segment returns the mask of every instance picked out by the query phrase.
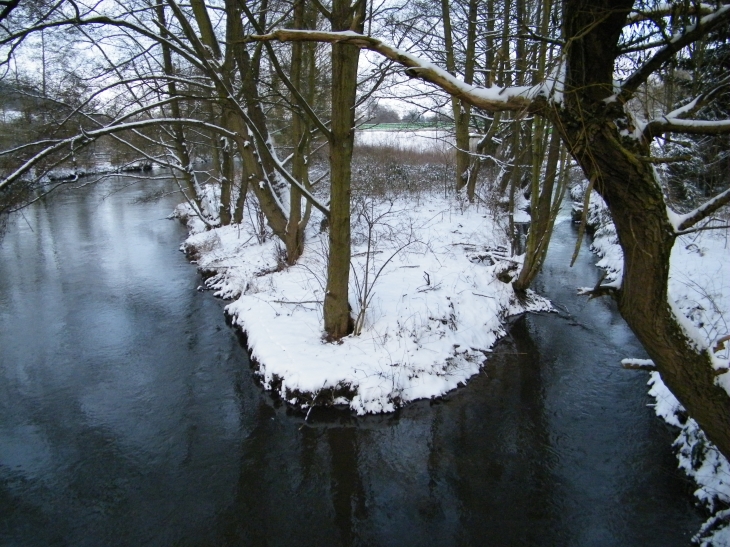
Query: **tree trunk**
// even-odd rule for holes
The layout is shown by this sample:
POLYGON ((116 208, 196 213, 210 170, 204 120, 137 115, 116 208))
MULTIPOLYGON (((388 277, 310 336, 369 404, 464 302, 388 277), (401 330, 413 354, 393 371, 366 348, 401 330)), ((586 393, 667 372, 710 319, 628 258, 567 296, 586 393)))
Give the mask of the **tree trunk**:
MULTIPOLYGON (((307 222, 302 222, 302 195, 298 188, 291 186, 290 191, 289 218, 285 243, 287 255, 287 264, 294 264, 302 254, 304 246, 304 230, 307 222)), ((306 153, 309 141, 309 128, 303 113, 295 111, 292 116, 292 143, 293 147, 292 170, 292 176, 300 182, 304 183, 308 178, 308 168, 306 162, 306 153)), ((290 79, 292 84, 298 89, 302 89, 303 79, 304 57, 303 52, 304 44, 300 42, 292 42, 290 79)), ((294 29, 305 29, 305 0, 297 0, 294 6, 294 29)), ((296 100, 293 96, 291 100, 292 104, 296 104, 296 100)))
POLYGON ((722 453, 730 457, 730 398, 725 390, 715 384, 715 374, 707 351, 698 352, 696 345, 680 325, 668 299, 669 260, 675 240, 673 227, 669 220, 663 195, 650 166, 639 161, 634 154, 623 147, 616 132, 604 127, 596 131, 589 144, 577 157, 587 176, 596 175, 596 189, 606 202, 610 210, 624 255, 623 281, 615 296, 621 314, 653 360, 665 383, 722 453))
MULTIPOLYGON (((466 187, 469 201, 474 201, 474 186, 468 184, 470 173, 470 142, 469 127, 471 116, 471 105, 452 96, 452 109, 455 127, 456 191, 460 192, 466 187)), ((478 0, 469 0, 467 39, 464 64, 464 82, 470 85, 473 81, 475 62, 476 30, 478 0)), ((442 0, 442 12, 446 50, 446 61, 447 69, 453 76, 457 73, 449 4, 448 0, 442 0)))
MULTIPOLYGON (((555 183, 557 176, 558 161, 560 157, 560 148, 561 140, 557 131, 553 130, 550 141, 544 173, 541 168, 533 177, 533 186, 531 200, 531 221, 529 230, 523 267, 518 278, 513 284, 514 290, 523 291, 530 286, 539 272, 546 257, 554 223, 565 188, 565 178, 561 176, 557 190, 554 192, 555 183)), ((542 164, 542 156, 538 160, 542 164)))
MULTIPOLYGON (((190 203, 194 203, 197 208, 197 213, 202 219, 203 213, 202 200, 195 179, 194 172, 186 141, 184 132, 181 126, 176 124, 172 127, 173 145, 176 157, 181 167, 180 171, 187 190, 189 194, 188 199, 190 203)), ((163 38, 169 39, 170 34, 167 28, 164 6, 161 0, 156 1, 156 14, 163 38)), ((174 75, 174 68, 170 48, 163 42, 161 46, 163 57, 163 68, 166 75, 170 76, 174 75)), ((173 98, 179 97, 175 80, 168 80, 167 87, 169 96, 173 98)), ((177 100, 170 103, 171 114, 173 118, 181 118, 180 104, 177 100)))
POLYGON ((555 112, 556 125, 569 149, 589 179, 595 178, 595 188, 608 205, 624 255, 623 277, 620 287, 613 293, 621 314, 653 360, 665 383, 722 453, 730 458, 730 395, 715 383, 715 373, 707 350, 699 351, 697 345, 681 325, 669 302, 668 287, 670 256, 675 240, 675 231, 668 217, 666 202, 651 165, 638 159, 649 154, 649 142, 621 135, 621 128, 633 126, 632 118, 617 101, 604 101, 613 93, 614 61, 617 53, 616 45, 633 0, 590 2, 586 0, 566 0, 564 7, 564 23, 567 39, 573 40, 569 54, 564 108, 555 112))
MULTIPOLYGON (((354 109, 356 97, 357 69, 359 58, 359 49, 350 45, 335 43, 332 47, 332 105, 330 151, 330 175, 331 183, 330 208, 329 250, 326 291, 324 302, 324 329, 330 339, 337 340, 350 333, 353 327, 348 298, 348 289, 351 247, 350 206, 351 161, 354 143, 354 109)), ((334 31, 351 29, 362 33, 364 18, 364 1, 356 14, 350 6, 349 0, 334 0, 332 11, 332 27, 334 31), (354 17, 356 28, 350 29, 354 17)))

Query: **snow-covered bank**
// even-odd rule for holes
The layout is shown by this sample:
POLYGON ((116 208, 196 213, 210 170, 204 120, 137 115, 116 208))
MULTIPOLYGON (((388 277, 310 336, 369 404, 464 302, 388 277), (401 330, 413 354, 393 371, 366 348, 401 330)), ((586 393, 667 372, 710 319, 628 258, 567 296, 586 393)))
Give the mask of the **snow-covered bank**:
POLYGON ((708 509, 711 515, 692 540, 704 547, 725 547, 730 545, 730 463, 706 437, 695 420, 688 418, 684 409, 662 381, 658 372, 651 372, 649 383, 651 387, 649 394, 656 399, 655 412, 668 423, 679 428, 681 432, 674 443, 680 468, 695 481, 698 487, 695 492, 698 502, 708 509))
POLYGON ((70 168, 59 168, 51 170, 45 175, 49 181, 56 182, 74 182, 78 179, 97 175, 118 174, 147 173, 151 172, 155 168, 151 163, 137 162, 126 163, 117 167, 109 161, 97 161, 93 165, 70 168))
MULTIPOLYGON (((730 355, 730 342, 721 347, 721 340, 730 331, 726 318, 730 317, 730 276, 727 271, 730 260, 730 233, 726 230, 708 230, 678 237, 672 252, 670 267, 669 294, 678 314, 685 319, 684 326, 705 347, 714 348, 714 366, 718 373, 727 368, 730 355)), ((730 464, 708 440, 696 422, 687 416, 685 410, 664 384, 658 372, 651 372, 649 394, 656 400, 654 412, 668 423, 679 428, 681 432, 674 443, 680 467, 699 485, 695 493, 699 503, 710 511, 711 516, 692 540, 703 546, 730 547, 730 464)), ((598 194, 593 191, 586 217, 588 223, 594 231, 594 239, 590 249, 600 257, 597 265, 607 270, 607 279, 620 282, 623 254, 617 239, 616 232, 605 204, 598 194)), ((716 382, 730 393, 730 373, 719 373, 716 382)), ((577 186, 572 193, 573 200, 582 201, 582 188, 577 186)))
POLYGON ((359 201, 353 212, 353 241, 350 301, 356 318, 365 306, 362 332, 332 344, 322 340, 322 304, 326 274, 326 233, 320 233, 318 218, 311 221, 306 251, 295 266, 285 267, 276 241, 258 242, 252 223, 195 233, 182 246, 210 276, 205 283, 220 296, 235 300, 225 308, 235 324, 245 332, 261 383, 290 403, 305 408, 314 405, 347 405, 358 414, 390 411, 413 399, 438 397, 464 383, 479 370, 494 342, 505 333, 504 320, 509 316, 529 311, 550 310, 549 302, 533 293, 520 302, 509 282, 519 264, 506 255, 506 238, 485 210, 434 197, 421 206, 409 199, 359 201))

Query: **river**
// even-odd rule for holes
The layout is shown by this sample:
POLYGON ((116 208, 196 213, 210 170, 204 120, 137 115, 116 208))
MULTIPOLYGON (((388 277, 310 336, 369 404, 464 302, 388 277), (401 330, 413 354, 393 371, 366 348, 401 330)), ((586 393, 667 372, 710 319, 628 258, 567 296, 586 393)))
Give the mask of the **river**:
POLYGON ((202 281, 177 247, 186 234, 180 224, 165 218, 179 199, 174 194, 150 201, 144 196, 172 189, 170 180, 150 180, 132 185, 128 179, 114 178, 97 185, 57 194, 17 215, 0 244, 0 546, 336 545, 401 546, 537 545, 582 546, 686 546, 704 518, 693 506, 691 483, 679 472, 670 446, 676 434, 654 416, 646 390, 647 373, 620 369, 619 359, 644 355, 610 301, 576 298, 575 287, 595 284, 598 273, 586 248, 574 269, 568 268, 576 231, 567 217, 557 223, 555 240, 536 288, 559 304, 561 313, 518 318, 478 378, 438 402, 418 401, 393 414, 355 418, 339 411, 313 411, 308 420, 278 403, 254 383, 245 351, 225 321, 222 302, 196 289, 202 281))

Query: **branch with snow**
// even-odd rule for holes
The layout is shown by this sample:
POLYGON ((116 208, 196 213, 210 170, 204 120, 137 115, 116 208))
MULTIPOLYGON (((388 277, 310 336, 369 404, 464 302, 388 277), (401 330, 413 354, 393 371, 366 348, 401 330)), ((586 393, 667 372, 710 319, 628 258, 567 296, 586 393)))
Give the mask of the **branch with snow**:
POLYGON ((265 35, 249 35, 243 39, 247 42, 279 41, 283 42, 302 41, 348 44, 377 53, 406 68, 407 75, 435 85, 453 96, 479 108, 492 111, 532 111, 539 110, 544 106, 539 99, 547 100, 549 89, 545 85, 485 88, 477 85, 467 84, 434 64, 409 53, 389 45, 378 39, 363 35, 350 31, 337 32, 279 29, 265 35))
POLYGON ((711 89, 699 95, 684 105, 667 114, 666 117, 671 119, 676 118, 683 119, 696 112, 701 108, 706 105, 718 95, 730 86, 730 75, 722 79, 711 89))
POLYGON ((714 135, 730 133, 730 119, 726 120, 713 120, 713 121, 693 119, 684 119, 677 117, 666 117, 653 120, 646 125, 643 131, 644 138, 651 139, 666 132, 672 132, 690 134, 714 135))
POLYGON ((715 8, 712 4, 705 3, 695 4, 689 6, 673 4, 667 2, 659 4, 650 10, 636 10, 631 13, 627 19, 627 24, 632 24, 647 21, 653 21, 679 14, 677 10, 681 7, 682 11, 682 15, 699 15, 703 16, 711 14, 715 8))
POLYGON ((684 233, 698 223, 711 215, 716 211, 730 202, 730 187, 692 211, 682 215, 677 215, 676 213, 669 211, 669 216, 677 234, 684 233))
MULTIPOLYGON (((165 124, 182 124, 209 129, 233 138, 235 134, 219 126, 203 121, 191 118, 154 118, 150 119, 110 125, 95 130, 83 131, 71 137, 54 141, 25 162, 6 177, 0 180, 0 190, 16 181, 41 161, 50 155, 61 150, 66 147, 86 146, 102 136, 119 132, 138 129, 149 126, 165 124)), ((43 141, 44 145, 49 141, 43 141)))
POLYGON ((581 296, 588 296, 589 300, 604 296, 609 296, 614 297, 620 286, 618 282, 614 281, 604 285, 602 283, 609 273, 605 269, 602 275, 593 288, 583 287, 577 289, 577 294, 581 296))
POLYGON ((652 371, 656 370, 656 367, 652 360, 648 359, 625 358, 621 360, 621 364, 623 369, 640 370, 647 370, 652 371))

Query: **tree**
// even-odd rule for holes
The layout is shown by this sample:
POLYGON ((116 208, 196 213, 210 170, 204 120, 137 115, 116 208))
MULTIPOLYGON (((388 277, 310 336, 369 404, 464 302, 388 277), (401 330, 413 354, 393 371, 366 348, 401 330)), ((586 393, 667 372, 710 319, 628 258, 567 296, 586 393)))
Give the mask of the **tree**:
MULTIPOLYGON (((339 339, 352 331, 353 326, 348 299, 348 289, 351 253, 350 228, 350 200, 351 164, 354 142, 354 126, 357 85, 357 69, 360 53, 358 48, 345 43, 332 45, 332 127, 329 140, 331 173, 329 249, 326 290, 324 302, 324 326, 326 334, 333 339, 339 339)), ((363 31, 366 11, 365 0, 359 0, 352 6, 349 0, 333 0, 331 24, 334 31, 363 31)))
POLYGON ((368 110, 367 117, 368 122, 373 124, 396 123, 400 122, 401 118, 398 112, 387 106, 377 103, 373 103, 368 110))
POLYGON ((455 97, 483 110, 526 112, 549 120, 572 156, 610 208, 625 259, 621 283, 597 287, 591 296, 610 295, 618 302, 619 311, 652 358, 663 379, 723 454, 730 458, 730 394, 718 384, 710 347, 699 344, 676 314, 668 296, 669 258, 677 236, 690 230, 730 200, 730 190, 726 190, 679 219, 669 211, 653 165, 660 160, 651 156, 651 141, 664 133, 713 134, 730 133, 730 120, 697 121, 691 117, 728 87, 726 80, 694 98, 688 105, 640 124, 626 104, 659 69, 691 45, 717 29, 727 29, 730 19, 730 4, 720 4, 707 13, 688 4, 658 5, 635 11, 633 0, 608 1, 564 0, 561 11, 562 40, 536 36, 562 46, 560 68, 531 87, 473 87, 429 63, 372 38, 349 33, 297 32, 277 31, 251 40, 311 40, 352 44, 376 52, 404 66, 408 75, 433 84, 455 97), (665 32, 664 18, 683 9, 687 22, 671 35, 665 32), (616 73, 633 60, 634 66, 619 83, 615 83, 616 73))
MULTIPOLYGON (((86 80, 97 86, 89 94, 116 93, 127 101, 104 121, 93 117, 89 104, 81 105, 81 115, 93 120, 88 129, 56 139, 40 139, 0 153, 10 160, 4 178, 0 178, 0 194, 12 207, 27 203, 28 192, 11 192, 12 188, 29 187, 41 195, 48 191, 43 176, 32 176, 32 170, 46 157, 55 166, 103 136, 110 136, 158 164, 172 168, 192 208, 209 226, 242 220, 241 205, 250 188, 273 233, 284 243, 287 264, 294 264, 303 251, 305 230, 312 205, 330 219, 330 243, 324 311, 324 327, 329 338, 337 340, 351 331, 348 291, 350 251, 350 167, 354 138, 354 118, 357 105, 358 48, 346 44, 333 48, 330 121, 322 120, 313 107, 317 69, 313 49, 303 52, 300 44, 293 46, 287 63, 287 52, 275 51, 271 44, 251 47, 241 39, 245 31, 266 32, 267 20, 288 21, 297 28, 317 28, 317 11, 331 22, 333 30, 363 31, 367 12, 365 1, 334 0, 330 9, 319 3, 296 2, 292 11, 286 3, 261 2, 258 6, 239 0, 225 0, 222 4, 193 0, 186 5, 174 0, 139 0, 122 5, 91 5, 63 0, 31 10, 22 5, 7 17, 0 36, 0 47, 8 54, 6 64, 24 41, 53 29, 67 29, 85 35, 103 59, 102 77, 91 68, 86 80), (330 159, 330 208, 320 203, 310 192, 307 159, 314 130, 328 140, 330 159), (294 121, 285 140, 292 140, 294 151, 286 161, 279 160, 266 108, 294 121), (165 158, 154 158, 122 136, 152 127, 160 128, 160 137, 147 140, 168 150, 165 158), (206 172, 194 166, 194 148, 208 150, 213 162, 206 172), (204 184, 218 186, 218 210, 204 206, 204 184), (113 43, 120 55, 110 55, 100 44, 103 40, 113 43), (262 65, 267 60, 269 80, 262 86, 262 65), (240 180, 235 210, 231 211, 236 179, 240 180), (240 177, 235 173, 235 157, 241 158, 240 177), (262 89, 268 89, 269 97, 261 97, 262 89), (302 212, 302 197, 308 202, 302 212), (283 165, 291 161, 291 172, 283 165)), ((371 93, 386 76, 382 70, 370 76, 371 93)))
MULTIPOLYGON (((245 185, 252 189, 273 233, 289 246, 286 254, 296 256, 299 237, 286 237, 291 229, 302 228, 301 223, 288 223, 288 185, 294 185, 306 199, 326 215, 330 213, 278 160, 258 95, 257 82, 259 54, 251 58, 243 43, 234 39, 244 32, 239 7, 246 11, 244 1, 228 0, 221 9, 213 9, 201 0, 195 0, 185 7, 173 0, 140 0, 124 5, 87 6, 76 2, 19 3, 4 19, 0 37, 0 47, 6 55, 5 66, 32 36, 53 31, 74 33, 85 38, 100 56, 99 66, 87 66, 84 80, 88 85, 84 98, 67 107, 75 114, 57 125, 68 129, 66 133, 28 142, 0 153, 9 162, 4 177, 0 179, 0 195, 10 208, 27 203, 27 198, 50 191, 41 173, 31 171, 41 163, 58 165, 104 136, 110 136, 155 163, 172 168, 183 180, 188 199, 202 215, 200 189, 193 166, 194 147, 209 147, 215 160, 209 175, 220 187, 219 220, 224 224, 231 221, 230 208, 234 154, 241 158, 245 185), (145 137, 149 143, 171 150, 165 157, 153 157, 124 137, 153 127, 161 129, 159 138, 145 137), (103 94, 115 96, 114 107, 92 100, 103 94), (72 122, 76 117, 84 121, 80 134, 72 122), (18 193, 13 187, 28 188, 30 192, 18 193)), ((245 194, 242 182, 238 203, 245 194)))
MULTIPOLYGON (((469 176, 470 156, 469 158, 470 142, 469 130, 471 118, 471 104, 452 95, 452 109, 455 127, 456 161, 456 187, 457 193, 468 186, 469 176)), ((466 40, 463 65, 464 77, 464 83, 473 84, 476 61, 477 9, 480 3, 476 0, 469 0, 466 16, 466 40)), ((441 5, 447 69, 451 74, 456 75, 456 60, 453 31, 451 20, 450 5, 449 0, 442 0, 441 5)), ((473 187, 469 187, 469 198, 472 202, 474 198, 473 187)))

